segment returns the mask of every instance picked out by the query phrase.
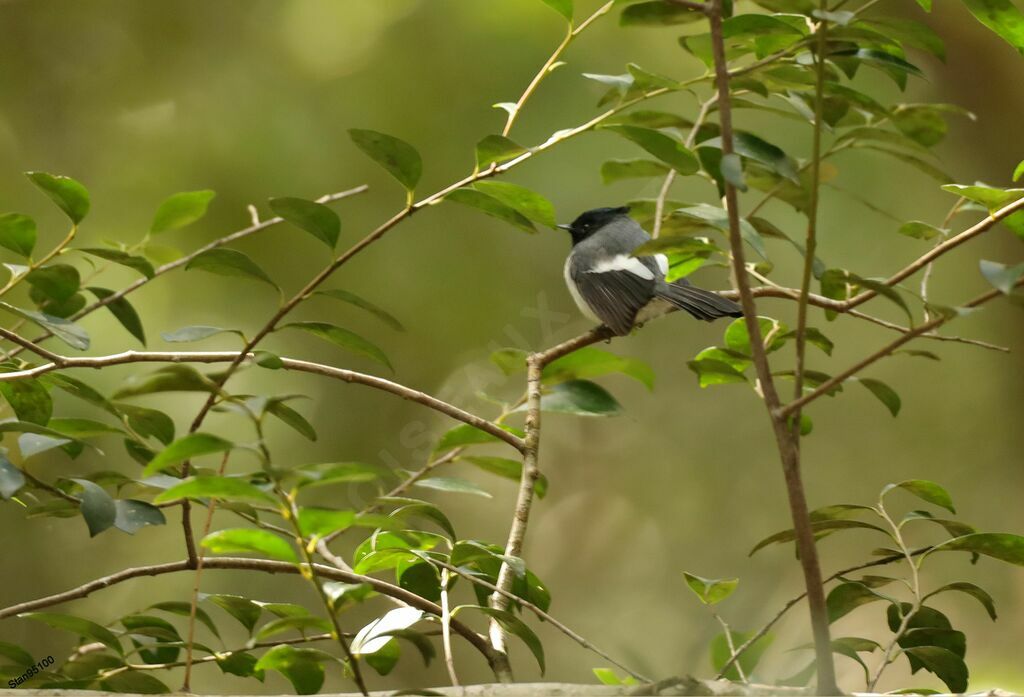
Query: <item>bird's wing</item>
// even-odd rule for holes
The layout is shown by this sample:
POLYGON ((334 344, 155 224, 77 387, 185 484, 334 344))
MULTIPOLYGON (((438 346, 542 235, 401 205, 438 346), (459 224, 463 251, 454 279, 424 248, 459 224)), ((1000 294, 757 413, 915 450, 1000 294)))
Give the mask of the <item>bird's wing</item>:
POLYGON ((656 276, 647 266, 635 258, 623 255, 609 258, 586 270, 577 268, 571 269, 571 276, 581 296, 597 317, 618 335, 628 334, 637 314, 654 296, 656 276))

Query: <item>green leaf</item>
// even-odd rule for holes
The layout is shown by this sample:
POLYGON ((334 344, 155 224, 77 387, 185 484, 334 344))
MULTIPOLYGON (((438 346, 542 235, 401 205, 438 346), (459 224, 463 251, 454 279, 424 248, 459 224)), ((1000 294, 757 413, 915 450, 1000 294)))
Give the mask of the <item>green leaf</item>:
POLYGON ((555 385, 541 399, 541 409, 545 411, 586 416, 607 416, 616 415, 621 412, 621 406, 610 393, 600 386, 592 382, 584 380, 571 380, 555 385))
POLYGON ((222 438, 208 433, 195 432, 174 441, 162 450, 144 469, 143 476, 150 476, 187 460, 209 454, 228 451, 234 448, 234 444, 222 438))
POLYGON ((263 555, 270 558, 289 562, 298 563, 299 559, 293 547, 285 540, 266 530, 247 528, 232 528, 217 531, 209 534, 201 542, 202 546, 215 553, 251 552, 263 555))
POLYGON ((57 176, 42 172, 26 172, 26 176, 56 204, 71 220, 75 225, 79 224, 89 211, 90 203, 88 192, 84 186, 72 178, 64 176, 57 176))
POLYGON ((472 609, 477 610, 494 618, 505 631, 516 636, 521 639, 537 660, 542 676, 545 671, 545 659, 543 646, 540 640, 536 635, 524 622, 511 612, 482 606, 461 606, 452 611, 453 616, 457 611, 464 609, 472 609))
POLYGON ((496 365, 506 376, 514 374, 525 370, 528 353, 522 349, 510 348, 503 348, 491 353, 490 357, 490 361, 496 365))
POLYGON ((1021 161, 1017 166, 1013 172, 1012 181, 1017 182, 1024 174, 1024 161, 1021 161))
POLYGON ((316 202, 294 197, 280 197, 269 199, 269 205, 274 214, 301 229, 311 234, 332 249, 336 246, 340 235, 340 219, 334 211, 326 206, 316 202))
POLYGON ((348 528, 355 522, 356 516, 355 511, 314 507, 301 507, 299 511, 298 520, 302 535, 306 537, 317 536, 322 537, 348 528))
MULTIPOLYGON (((467 456, 459 459, 469 462, 483 470, 516 482, 521 481, 522 473, 522 462, 505 458, 490 456, 467 456)), ((548 481, 546 476, 542 473, 537 480, 534 486, 534 490, 539 498, 545 498, 548 488, 548 481)))
POLYGON ((556 384, 570 380, 586 379, 616 373, 621 373, 637 380, 652 390, 654 385, 654 372, 650 365, 637 359, 618 356, 610 352, 594 347, 585 347, 553 361, 545 366, 542 373, 542 383, 549 385, 556 384))
POLYGON ((404 326, 395 317, 378 306, 348 291, 340 289, 331 289, 329 290, 319 291, 315 294, 346 302, 362 309, 372 314, 392 328, 398 331, 405 331, 404 326))
MULTIPOLYGON (((724 340, 727 348, 745 356, 751 356, 751 342, 746 323, 745 318, 739 318, 730 322, 724 333, 724 340)), ((771 337, 771 341, 767 346, 768 352, 778 350, 786 343, 788 332, 786 325, 771 317, 759 316, 758 321, 762 341, 771 337)))
POLYGON ((997 620, 997 614, 993 598, 988 592, 975 584, 967 582, 955 582, 943 586, 927 594, 924 599, 945 592, 960 592, 971 596, 978 600, 983 606, 992 621, 997 620))
POLYGON ((979 21, 993 31, 1022 54, 1024 54, 1024 13, 1009 0, 964 0, 964 4, 979 21))
POLYGON ((866 584, 857 582, 847 582, 835 586, 829 593, 826 600, 829 622, 834 622, 862 605, 885 599, 885 596, 880 595, 874 591, 866 584))
POLYGON ((3 656, 12 661, 15 666, 21 669, 31 665, 35 662, 31 654, 15 644, 0 641, 0 656, 3 656))
POLYGON ((82 487, 83 491, 80 496, 80 511, 85 520, 91 537, 96 535, 114 525, 117 513, 114 501, 104 489, 92 481, 81 479, 71 479, 82 487))
MULTIPOLYGON (((146 342, 145 333, 141 318, 135 309, 126 298, 122 296, 112 301, 108 302, 105 306, 124 328, 145 346, 146 342)), ((114 291, 105 288, 95 287, 85 288, 99 299, 103 300, 114 295, 114 291)))
POLYGON ((166 520, 161 510, 149 503, 133 499, 120 499, 115 501, 116 513, 114 526, 125 533, 133 534, 147 525, 166 525, 166 520))
POLYGON ((946 550, 965 551, 988 556, 1013 564, 1024 566, 1024 536, 1007 533, 975 533, 952 539, 938 545, 931 551, 942 551, 946 550))
POLYGON ((175 433, 175 425, 173 420, 166 414, 160 411, 130 404, 119 403, 115 406, 116 410, 124 415, 131 429, 141 436, 146 437, 153 437, 166 445, 173 441, 175 433))
POLYGON ((170 688, 157 678, 147 672, 142 672, 133 670, 114 674, 101 680, 99 684, 103 690, 116 693, 145 694, 166 694, 171 692, 170 688))
POLYGON ((367 357, 393 370, 391 363, 381 349, 355 333, 332 324, 320 322, 303 321, 286 324, 281 328, 293 328, 301 330, 323 339, 351 352, 367 357))
POLYGON ((464 187, 454 190, 445 196, 444 200, 475 208, 490 216, 508 223, 528 233, 537 232, 529 218, 505 203, 477 189, 464 187))
POLYGON ((22 471, 11 463, 4 454, 0 453, 0 495, 4 500, 9 499, 21 489, 26 484, 26 480, 22 471))
POLYGON ((475 188, 498 200, 532 221, 552 228, 556 228, 555 212, 552 204, 544 197, 524 187, 507 182, 491 181, 481 181, 474 184, 475 188))
POLYGON ((567 21, 571 23, 573 18, 573 0, 541 0, 547 5, 564 17, 567 21))
POLYGON ((262 612, 261 607, 251 600, 242 596, 225 594, 203 595, 203 600, 208 600, 224 610, 241 624, 251 633, 262 612))
POLYGON ((479 486, 472 482, 458 477, 431 477, 419 480, 414 485, 418 487, 450 493, 459 493, 476 495, 485 498, 494 498, 491 494, 479 486))
POLYGON ((933 673, 944 682, 952 693, 962 693, 967 690, 968 682, 968 667, 962 658, 945 648, 934 646, 921 646, 904 649, 904 653, 919 660, 928 671, 933 673))
POLYGON ((1011 267, 992 261, 980 260, 980 271, 987 281, 995 288, 1005 295, 1010 295, 1024 276, 1024 262, 1011 267))
POLYGON ((442 436, 435 449, 435 452, 440 452, 463 446, 476 444, 501 442, 497 437, 489 433, 476 428, 468 424, 459 424, 448 431, 442 436))
POLYGON ((620 25, 638 27, 675 25, 696 22, 706 18, 703 13, 694 9, 661 0, 654 0, 630 5, 623 10, 620 19, 620 25))
POLYGON ((308 631, 314 631, 318 633, 329 633, 332 628, 331 623, 325 619, 309 615, 279 617, 265 624, 256 632, 253 638, 256 641, 263 641, 273 636, 294 630, 304 635, 308 631))
POLYGON ((600 170, 603 183, 608 184, 623 180, 635 178, 664 177, 671 168, 659 162, 641 159, 631 160, 613 160, 604 162, 600 170))
POLYGON ((356 146, 385 169, 410 192, 415 189, 422 175, 422 161, 420 155, 413 146, 397 138, 371 130, 359 129, 350 129, 349 134, 356 146))
MULTIPOLYGON (((672 215, 691 219, 705 226, 715 228, 727 234, 729 225, 727 212, 721 208, 704 203, 679 208, 673 211, 672 215)), ((763 239, 757 229, 746 219, 740 219, 740 226, 741 236, 762 259, 767 259, 767 251, 763 239)))
POLYGON ((735 590, 739 582, 739 578, 725 579, 707 579, 684 571, 683 576, 687 585, 705 605, 715 605, 730 596, 735 590))
POLYGON ((618 134, 625 138, 634 142, 649 153, 670 166, 682 175, 693 175, 699 170, 699 163, 697 157, 678 140, 662 131, 638 126, 617 124, 603 126, 602 128, 618 134))
POLYGON ((858 381, 883 403, 894 417, 898 415, 901 407, 901 400, 898 394, 889 386, 885 383, 878 380, 867 378, 858 378, 858 381))
POLYGON ((228 654, 218 655, 216 661, 219 668, 226 674, 236 675, 242 677, 253 677, 262 682, 266 676, 263 670, 256 670, 257 658, 244 651, 234 651, 228 654))
POLYGON ((956 513, 950 494, 942 487, 936 483, 928 480, 912 479, 893 484, 889 484, 884 487, 881 493, 882 497, 895 488, 900 488, 934 505, 944 508, 952 513, 956 513))
POLYGON ((329 655, 314 649, 298 649, 287 644, 275 646, 262 655, 254 666, 254 670, 274 670, 280 673, 291 682, 297 694, 317 694, 324 683, 324 670, 322 662, 329 655))
MULTIPOLYGON (((736 153, 744 157, 765 164, 771 171, 798 184, 797 168, 795 162, 780 148, 751 133, 740 131, 735 134, 733 144, 736 153)), ((701 147, 708 147, 721 148, 721 138, 715 138, 701 143, 701 147)), ((744 15, 752 17, 755 15, 744 15)))
POLYGON ((0 307, 23 318, 31 321, 48 331, 71 347, 80 350, 88 350, 90 343, 89 335, 81 327, 67 320, 40 312, 19 308, 0 300, 0 307))
POLYGON ((287 425, 304 437, 311 441, 317 441, 317 435, 316 431, 306 418, 279 399, 268 401, 266 410, 287 425))
POLYGON ((940 187, 945 191, 961 196, 984 206, 993 213, 1009 204, 1019 200, 1024 194, 1024 189, 1002 189, 980 185, 971 186, 955 184, 948 184, 940 187))
POLYGON ((744 192, 749 188, 746 183, 743 175, 742 162, 740 155, 734 153, 730 153, 721 157, 720 170, 723 178, 739 191, 744 192))
POLYGON ((153 502, 157 504, 167 503, 187 498, 213 498, 230 501, 252 501, 275 504, 277 500, 274 496, 246 481, 236 477, 214 476, 194 476, 188 478, 164 491, 154 498, 153 502))
POLYGON ((205 216, 209 204, 216 195, 213 190, 200 190, 195 191, 176 193, 161 203, 156 212, 150 228, 151 233, 159 233, 180 228, 197 221, 205 216))
POLYGON ((18 614, 18 617, 30 619, 44 623, 53 628, 67 631, 73 634, 102 644, 118 654, 123 656, 123 648, 115 635, 108 629, 92 621, 66 614, 45 612, 31 612, 18 614))
POLYGON ((192 326, 187 326, 171 332, 161 332, 161 338, 165 341, 171 343, 184 343, 198 341, 222 333, 229 333, 243 336, 241 331, 233 329, 226 329, 218 327, 202 325, 194 325, 192 326))
POLYGON ((40 380, 24 379, 11 382, 0 382, 0 392, 12 408, 19 420, 33 423, 43 426, 47 425, 52 415, 53 409, 53 403, 49 393, 40 380))
MULTIPOLYGON (((773 642, 774 637, 770 634, 766 634, 751 645, 737 660, 745 675, 750 675, 755 669, 765 652, 773 642)), ((717 634, 710 643, 710 655, 712 666, 716 672, 721 671, 731 655, 727 639, 724 634, 717 634)), ((734 645, 738 646, 753 638, 754 632, 731 631, 734 645)), ((735 664, 724 674, 726 679, 738 681, 740 677, 735 664)))
POLYGON ((16 213, 9 213, 0 216, 0 246, 27 258, 31 256, 37 239, 37 229, 35 221, 29 216, 16 213))
MULTIPOLYGON (((816 533, 836 531, 846 529, 867 529, 877 531, 887 535, 889 534, 882 528, 873 524, 856 520, 838 519, 826 519, 822 520, 812 521, 811 526, 812 531, 816 533)), ((770 544, 792 542, 797 538, 794 529, 789 529, 769 536, 757 543, 749 553, 750 556, 770 544)))
POLYGON ((947 231, 935 227, 927 223, 920 221, 910 221, 902 225, 898 230, 899 234, 916 239, 929 240, 945 234, 947 231))
POLYGON ((250 258, 242 252, 222 247, 206 251, 192 259, 186 266, 186 270, 197 269, 224 276, 249 278, 263 282, 277 288, 277 286, 267 273, 250 258))
POLYGON ((144 257, 130 254, 127 252, 115 249, 105 248, 77 248, 78 251, 101 258, 137 271, 147 278, 152 279, 155 274, 155 270, 151 262, 144 257))
POLYGON ((700 387, 704 388, 715 385, 746 382, 747 379, 743 372, 743 368, 739 368, 734 358, 730 356, 725 356, 729 360, 723 360, 718 356, 723 353, 721 349, 711 348, 703 351, 693 360, 687 362, 687 365, 698 377, 700 387))
POLYGON ((486 170, 493 164, 500 164, 526 153, 526 149, 505 136, 497 135, 489 135, 477 143, 475 153, 477 168, 481 170, 486 170))

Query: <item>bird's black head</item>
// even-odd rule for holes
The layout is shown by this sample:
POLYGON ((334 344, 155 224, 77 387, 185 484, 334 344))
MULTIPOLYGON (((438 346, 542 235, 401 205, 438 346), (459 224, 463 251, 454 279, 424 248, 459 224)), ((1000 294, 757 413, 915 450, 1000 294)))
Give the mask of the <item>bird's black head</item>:
POLYGON ((558 224, 559 228, 569 231, 574 245, 580 243, 618 217, 628 214, 629 206, 621 207, 608 207, 592 209, 581 214, 570 225, 558 224))

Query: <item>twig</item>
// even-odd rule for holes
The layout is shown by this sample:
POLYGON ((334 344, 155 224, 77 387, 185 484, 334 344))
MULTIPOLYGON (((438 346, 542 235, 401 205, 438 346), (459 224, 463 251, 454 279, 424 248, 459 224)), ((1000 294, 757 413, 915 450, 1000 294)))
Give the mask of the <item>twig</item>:
POLYGON ((452 686, 457 688, 460 684, 455 666, 451 643, 450 629, 451 615, 449 597, 450 573, 447 569, 442 569, 440 576, 440 597, 442 612, 441 620, 442 628, 442 642, 446 666, 452 686))

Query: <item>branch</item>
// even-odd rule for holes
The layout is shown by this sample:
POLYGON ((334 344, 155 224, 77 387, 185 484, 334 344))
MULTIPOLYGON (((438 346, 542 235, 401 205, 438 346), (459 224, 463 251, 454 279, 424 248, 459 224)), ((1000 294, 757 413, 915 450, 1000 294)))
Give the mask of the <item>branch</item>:
MULTIPOLYGON (((522 452, 525 446, 520 438, 489 421, 425 393, 386 379, 336 367, 290 358, 281 358, 283 367, 288 370, 317 374, 350 383, 361 384, 381 390, 432 409, 496 437, 522 452)), ((204 352, 142 352, 129 350, 121 353, 94 357, 53 356, 57 360, 32 368, 0 374, 0 383, 34 377, 56 370, 68 368, 99 368, 121 364, 145 362, 174 363, 210 363, 239 362, 254 358, 253 354, 234 351, 204 352)))
MULTIPOLYGON (((191 570, 188 559, 181 561, 129 568, 84 584, 70 590, 0 609, 0 619, 14 616, 86 597, 99 590, 139 577, 160 575, 191 570)), ((315 563, 316 573, 322 577, 349 583, 366 584, 382 595, 390 596, 436 617, 441 618, 442 609, 436 604, 416 594, 377 578, 362 575, 315 563)), ((242 570, 276 573, 300 574, 308 569, 306 564, 296 565, 288 562, 236 557, 216 557, 205 559, 204 564, 205 569, 242 570)), ((462 622, 452 619, 451 627, 484 655, 490 664, 493 659, 493 653, 488 643, 478 634, 462 622)))

